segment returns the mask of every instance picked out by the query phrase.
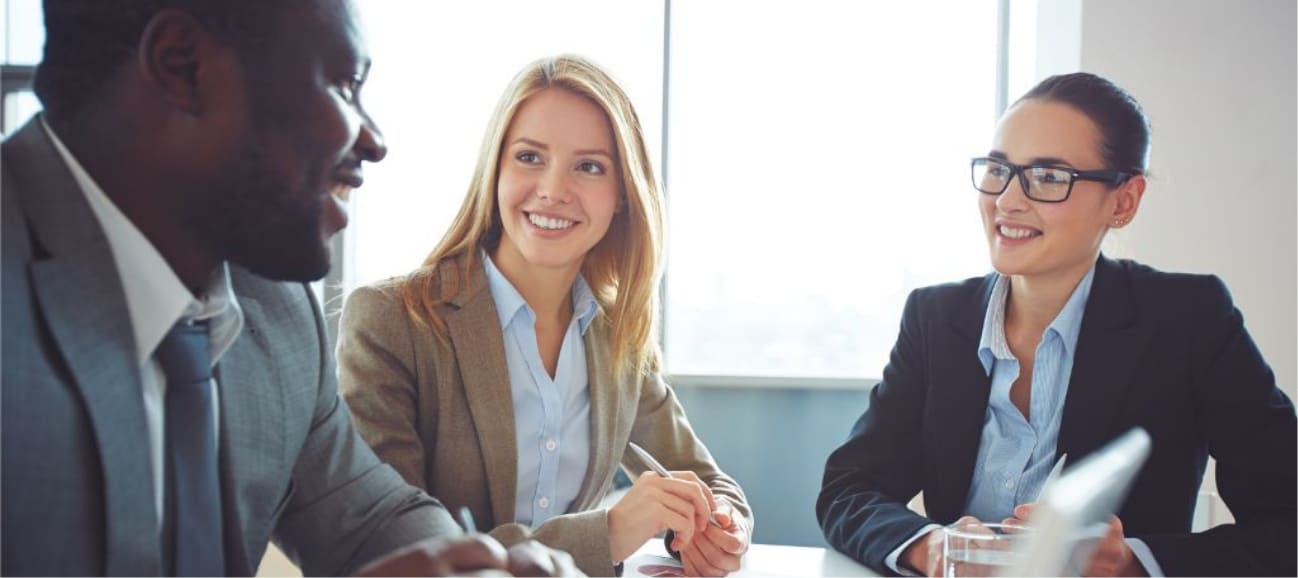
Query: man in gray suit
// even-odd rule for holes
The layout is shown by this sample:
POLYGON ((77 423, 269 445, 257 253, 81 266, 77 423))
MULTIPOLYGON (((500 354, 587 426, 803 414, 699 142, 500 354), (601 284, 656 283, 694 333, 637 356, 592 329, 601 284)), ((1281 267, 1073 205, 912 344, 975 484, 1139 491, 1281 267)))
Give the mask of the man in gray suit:
POLYGON ((482 535, 464 537, 438 502, 406 484, 359 439, 336 392, 335 372, 318 306, 305 282, 323 277, 329 265, 328 239, 346 224, 344 200, 362 181, 361 163, 379 161, 387 153, 379 132, 360 106, 359 93, 370 65, 348 0, 45 0, 46 46, 34 87, 47 110, 3 143, 0 161, 3 232, 2 308, 2 573, 6 575, 250 575, 272 538, 309 575, 334 575, 363 570, 407 574, 499 569, 530 574, 573 573, 572 559, 532 543, 509 552, 482 535))

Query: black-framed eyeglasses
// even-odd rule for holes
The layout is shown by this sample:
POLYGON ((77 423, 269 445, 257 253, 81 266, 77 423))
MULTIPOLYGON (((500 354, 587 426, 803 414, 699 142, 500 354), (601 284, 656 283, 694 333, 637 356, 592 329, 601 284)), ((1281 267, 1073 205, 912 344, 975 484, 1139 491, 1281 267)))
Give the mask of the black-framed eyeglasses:
POLYGON ((971 174, 973 187, 983 194, 1000 195, 1006 190, 1016 174, 1019 178, 1022 189, 1028 198, 1040 202, 1055 203, 1067 201, 1075 182, 1080 180, 1103 182, 1116 187, 1131 177, 1131 173, 1112 170, 1077 170, 1070 167, 1045 165, 1016 165, 1001 159, 986 157, 978 157, 971 160, 971 174))

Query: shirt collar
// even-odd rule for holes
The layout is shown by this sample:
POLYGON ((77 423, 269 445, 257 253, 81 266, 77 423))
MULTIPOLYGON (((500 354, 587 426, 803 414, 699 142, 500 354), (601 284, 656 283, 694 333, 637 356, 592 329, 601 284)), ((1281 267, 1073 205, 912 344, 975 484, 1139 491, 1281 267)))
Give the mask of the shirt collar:
POLYGON ((224 264, 213 272, 200 297, 196 298, 183 284, 158 251, 112 201, 86 171, 42 118, 41 124, 87 200, 104 233, 114 259, 125 297, 140 364, 147 362, 172 326, 182 319, 194 321, 208 320, 213 365, 232 344, 242 327, 243 317, 231 286, 228 265, 224 264))
MULTIPOLYGON (((520 293, 495 265, 485 250, 480 253, 492 298, 495 303, 502 330, 507 328, 520 311, 525 311, 531 319, 535 321, 535 314, 520 293)), ((594 319, 599 308, 592 290, 580 273, 574 283, 571 292, 575 318, 578 322, 580 331, 584 335, 594 319)))
MULTIPOLYGON (((994 359, 1010 360, 1015 358, 1009 348, 1004 330, 1005 324, 1005 309, 1010 289, 1010 281, 1008 276, 998 274, 988 303, 978 348, 978 355, 986 373, 991 374, 994 359)), ((1095 268, 1094 263, 1074 290, 1060 312, 1043 333, 1043 340, 1046 334, 1053 332, 1062 340, 1066 354, 1071 354, 1075 349, 1087 300, 1093 283, 1095 268)))
POLYGON ((572 294, 575 315, 579 323, 580 332, 584 335, 598 312, 599 306, 591 288, 582 276, 578 275, 573 287, 572 294))

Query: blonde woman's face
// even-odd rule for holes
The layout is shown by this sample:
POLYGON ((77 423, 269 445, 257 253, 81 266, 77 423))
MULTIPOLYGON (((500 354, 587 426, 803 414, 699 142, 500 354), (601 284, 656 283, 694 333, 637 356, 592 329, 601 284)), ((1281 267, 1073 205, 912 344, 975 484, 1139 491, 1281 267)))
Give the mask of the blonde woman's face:
MULTIPOLYGON (((1087 270, 1097 257, 1103 237, 1113 219, 1119 197, 1106 183, 1076 180, 1067 200, 1056 203, 1040 202, 1026 197, 1017 175, 999 196, 979 194, 979 204, 993 268, 1006 275, 1046 275, 1087 270)), ((1046 165, 1070 167, 1079 170, 1107 169, 1100 154, 1100 132, 1089 117, 1070 106, 1055 102, 1027 100, 1010 109, 1000 120, 988 155, 1019 165, 1046 165)))
POLYGON ((579 270, 584 257, 605 235, 618 208, 621 177, 615 159, 616 149, 610 124, 602 109, 587 98, 563 89, 548 88, 532 96, 522 103, 508 129, 501 153, 497 185, 497 198, 504 234, 496 258, 504 267, 514 262, 549 269, 579 270))

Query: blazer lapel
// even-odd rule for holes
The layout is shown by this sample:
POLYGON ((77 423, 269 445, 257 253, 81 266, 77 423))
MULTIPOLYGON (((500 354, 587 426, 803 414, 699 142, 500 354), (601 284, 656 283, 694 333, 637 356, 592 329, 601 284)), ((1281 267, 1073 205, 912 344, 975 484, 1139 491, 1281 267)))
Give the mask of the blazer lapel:
POLYGON ((240 335, 221 360, 217 368, 221 411, 220 464, 227 574, 251 576, 259 561, 250 558, 263 552, 271 530, 266 526, 284 493, 279 484, 285 477, 277 473, 286 461, 284 441, 288 434, 284 412, 283 388, 272 385, 282 383, 279 367, 272 358, 261 307, 256 301, 240 294, 238 298, 245 322, 240 335))
POLYGON ((615 429, 619 414, 619 402, 624 398, 620 394, 622 381, 612 374, 608 362, 603 325, 606 321, 602 314, 597 315, 583 339, 586 353, 591 426, 590 455, 588 468, 580 489, 574 501, 574 506, 584 509, 595 503, 603 495, 597 495, 603 488, 606 476, 596 474, 613 471, 618 465, 612 462, 621 458, 623 452, 613 450, 619 443, 620 435, 615 429))
POLYGON ((990 392, 990 378, 978 358, 977 351, 985 313, 996 277, 993 273, 986 277, 977 290, 964 293, 950 308, 938 313, 945 315, 950 331, 937 331, 931 347, 939 361, 928 366, 931 373, 925 421, 935 426, 924 428, 928 448, 935 448, 927 468, 935 475, 925 477, 938 482, 926 488, 926 507, 936 521, 954 521, 964 510, 974 469, 990 392))
POLYGON ((1112 431, 1113 422, 1123 405, 1122 401, 1132 384, 1132 378, 1142 351, 1152 334, 1141 330, 1126 274, 1118 264, 1102 256, 1097 262, 1091 294, 1088 299, 1074 355, 1074 362, 1064 409, 1057 451, 1068 453, 1071 462, 1095 450, 1120 432, 1112 431))
POLYGON ((50 258, 32 263, 29 267, 39 309, 83 399, 99 451, 105 486, 106 573, 110 575, 157 575, 160 571, 158 528, 140 369, 125 297, 109 245, 84 196, 36 119, 32 120, 14 138, 15 170, 23 170, 23 179, 35 184, 26 188, 20 202, 30 221, 33 234, 48 252, 50 258))
MULTIPOLYGON (((461 375, 461 380, 483 457, 493 517, 491 526, 514 522, 518 455, 511 389, 500 324, 481 263, 475 262, 470 272, 468 288, 450 305, 454 310, 444 316, 461 375), (485 443, 484 440, 500 440, 501 443, 485 443)), ((459 266, 445 266, 441 271, 445 282, 446 275, 454 275, 459 266)))

